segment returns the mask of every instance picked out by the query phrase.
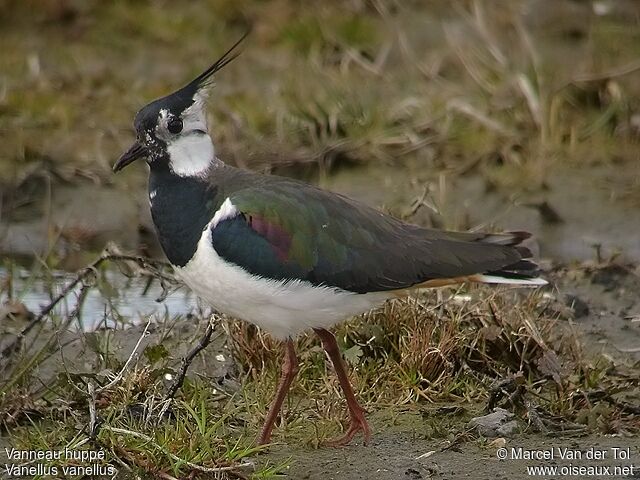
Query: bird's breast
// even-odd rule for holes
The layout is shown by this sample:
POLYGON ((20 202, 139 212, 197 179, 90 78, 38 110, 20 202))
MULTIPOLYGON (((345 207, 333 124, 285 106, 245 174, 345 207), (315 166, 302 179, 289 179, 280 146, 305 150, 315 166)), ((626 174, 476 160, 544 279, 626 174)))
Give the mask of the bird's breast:
POLYGON ((172 265, 180 267, 185 265, 194 255, 203 230, 211 219, 216 190, 192 179, 179 179, 174 177, 164 178, 154 178, 150 176, 149 195, 153 222, 161 245, 165 254, 172 265))

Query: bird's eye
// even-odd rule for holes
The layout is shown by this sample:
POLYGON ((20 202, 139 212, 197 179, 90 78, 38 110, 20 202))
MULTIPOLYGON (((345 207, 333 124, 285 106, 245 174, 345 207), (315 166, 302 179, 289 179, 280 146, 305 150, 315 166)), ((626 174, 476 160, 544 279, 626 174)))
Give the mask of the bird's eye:
POLYGON ((168 122, 167 127, 168 131, 173 134, 177 134, 181 132, 183 128, 183 123, 181 119, 176 117, 174 117, 168 122))

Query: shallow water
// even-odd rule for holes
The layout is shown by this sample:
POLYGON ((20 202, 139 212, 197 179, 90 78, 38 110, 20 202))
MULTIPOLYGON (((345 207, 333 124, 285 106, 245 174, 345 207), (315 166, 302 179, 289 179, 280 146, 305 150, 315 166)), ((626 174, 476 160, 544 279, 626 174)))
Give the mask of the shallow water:
MULTIPOLYGON (((196 305, 196 299, 185 289, 172 290, 163 301, 157 302, 163 292, 157 281, 148 288, 146 278, 128 278, 116 271, 107 271, 94 288, 90 288, 82 305, 80 316, 80 325, 76 324, 75 328, 81 327, 85 332, 100 327, 113 327, 120 321, 139 323, 147 320, 150 316, 163 317, 165 313, 171 316, 184 315, 193 311, 196 305)), ((53 272, 53 280, 32 279, 26 270, 13 271, 14 299, 20 301, 31 311, 37 314, 74 279, 74 275, 60 271, 53 272)), ((53 311, 55 317, 65 317, 75 309, 81 286, 77 285, 66 297, 57 304, 53 311)), ((5 278, 8 274, 8 270, 0 269, 0 278, 5 278)))

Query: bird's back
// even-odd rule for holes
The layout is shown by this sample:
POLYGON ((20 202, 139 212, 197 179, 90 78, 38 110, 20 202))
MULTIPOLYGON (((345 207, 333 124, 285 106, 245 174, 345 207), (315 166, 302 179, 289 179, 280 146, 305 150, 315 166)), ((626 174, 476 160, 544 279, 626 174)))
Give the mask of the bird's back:
POLYGON ((162 226, 170 214, 153 215, 161 237, 165 236, 166 251, 173 263, 175 245, 188 243, 194 248, 202 230, 226 201, 233 207, 233 212, 211 227, 211 244, 219 256, 256 276, 277 280, 299 280, 359 293, 405 289, 434 279, 455 278, 510 269, 512 278, 527 278, 536 276, 535 265, 527 259, 531 252, 518 245, 526 236, 520 233, 495 234, 448 232, 424 228, 407 223, 343 196, 288 178, 254 173, 224 165, 210 169, 208 177, 201 179, 179 179, 190 193, 173 194, 174 199, 182 199, 184 205, 173 204, 173 226, 162 226), (186 220, 176 221, 186 215, 186 206, 195 203, 199 206, 189 208, 190 221, 200 227, 192 238, 181 230, 186 220))

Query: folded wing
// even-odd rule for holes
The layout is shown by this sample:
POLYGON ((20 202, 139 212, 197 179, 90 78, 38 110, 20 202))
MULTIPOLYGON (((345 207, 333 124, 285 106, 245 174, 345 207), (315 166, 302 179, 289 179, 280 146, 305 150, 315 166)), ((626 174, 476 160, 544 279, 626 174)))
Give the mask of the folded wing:
POLYGON ((432 280, 464 277, 483 273, 488 277, 522 279, 535 278, 538 268, 530 259, 530 251, 519 244, 529 236, 523 232, 496 234, 450 232, 421 228, 404 222, 347 198, 279 177, 264 177, 270 180, 229 193, 228 197, 238 213, 216 224, 211 231, 212 244, 218 255, 255 275, 276 280, 300 280, 360 293, 406 289, 432 280))

